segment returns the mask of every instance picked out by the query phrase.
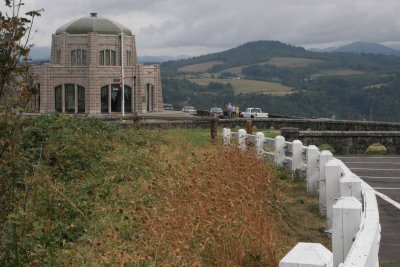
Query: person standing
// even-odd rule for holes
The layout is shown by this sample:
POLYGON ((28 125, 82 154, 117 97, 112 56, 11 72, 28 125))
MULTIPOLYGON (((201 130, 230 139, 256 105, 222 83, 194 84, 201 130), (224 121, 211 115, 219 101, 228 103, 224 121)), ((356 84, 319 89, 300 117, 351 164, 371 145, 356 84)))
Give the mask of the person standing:
POLYGON ((223 112, 223 116, 226 117, 228 116, 228 111, 227 104, 225 103, 223 112))
POLYGON ((239 107, 237 104, 235 107, 235 116, 238 117, 240 116, 239 107))
POLYGON ((228 113, 228 114, 229 119, 232 115, 233 108, 230 102, 227 107, 228 113))

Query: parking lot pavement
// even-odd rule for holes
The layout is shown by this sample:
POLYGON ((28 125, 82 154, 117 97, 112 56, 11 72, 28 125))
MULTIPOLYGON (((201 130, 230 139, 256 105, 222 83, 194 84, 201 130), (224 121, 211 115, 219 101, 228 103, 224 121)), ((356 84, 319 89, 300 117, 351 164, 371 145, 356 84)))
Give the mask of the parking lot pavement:
POLYGON ((391 267, 400 266, 400 180, 400 157, 392 156, 350 156, 348 157, 337 157, 341 160, 348 166, 350 170, 374 188, 378 192, 386 196, 385 201, 381 197, 377 197, 379 209, 380 221, 382 229, 379 256, 381 266, 391 267))

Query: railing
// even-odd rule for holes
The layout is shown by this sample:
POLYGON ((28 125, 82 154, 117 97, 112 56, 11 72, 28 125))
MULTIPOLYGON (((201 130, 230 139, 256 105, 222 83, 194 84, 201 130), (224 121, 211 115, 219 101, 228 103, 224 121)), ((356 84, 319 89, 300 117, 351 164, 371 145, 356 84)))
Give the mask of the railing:
POLYGON ((258 157, 263 158, 293 172, 294 176, 306 178, 308 194, 319 194, 320 213, 327 216, 327 231, 332 234, 332 253, 320 244, 310 243, 298 243, 280 262, 279 267, 294 266, 338 266, 342 267, 357 266, 375 267, 379 266, 378 255, 380 240, 380 228, 378 208, 374 189, 350 171, 344 163, 334 157, 330 151, 319 151, 315 145, 305 146, 298 140, 287 142, 281 135, 274 138, 266 138, 263 133, 259 132, 255 135, 248 134, 242 129, 237 132, 233 132, 229 129, 225 128, 223 132, 223 140, 225 145, 231 144, 231 140, 236 140, 239 150, 247 149, 246 143, 254 143, 258 157))

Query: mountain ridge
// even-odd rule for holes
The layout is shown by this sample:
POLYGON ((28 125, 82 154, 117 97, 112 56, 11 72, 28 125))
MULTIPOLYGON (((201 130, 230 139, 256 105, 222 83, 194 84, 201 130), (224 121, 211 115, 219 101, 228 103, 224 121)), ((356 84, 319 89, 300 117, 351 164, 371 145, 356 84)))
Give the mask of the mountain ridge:
POLYGON ((373 43, 367 42, 357 41, 344 46, 342 46, 334 50, 334 52, 341 52, 362 53, 369 53, 373 54, 390 55, 396 56, 400 57, 400 51, 391 48, 381 44, 377 43, 373 43))
POLYGON ((306 50, 313 52, 318 52, 322 53, 326 52, 333 53, 331 52, 348 53, 355 53, 359 54, 363 53, 370 54, 374 54, 389 55, 400 56, 400 46, 398 46, 399 49, 396 49, 396 46, 391 47, 377 43, 357 41, 341 46, 337 47, 319 48, 310 48, 306 50))

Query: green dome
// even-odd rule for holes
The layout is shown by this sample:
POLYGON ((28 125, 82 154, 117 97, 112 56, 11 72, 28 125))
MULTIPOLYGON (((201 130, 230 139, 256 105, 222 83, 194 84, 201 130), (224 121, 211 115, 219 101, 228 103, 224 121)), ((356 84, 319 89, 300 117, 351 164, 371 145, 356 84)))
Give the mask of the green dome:
POLYGON ((122 32, 126 35, 132 36, 131 30, 120 24, 111 20, 101 17, 97 17, 97 13, 91 13, 91 16, 78 19, 64 25, 57 29, 55 34, 59 35, 63 33, 74 34, 87 34, 91 32, 95 32, 101 34, 108 34, 117 35, 122 32))

